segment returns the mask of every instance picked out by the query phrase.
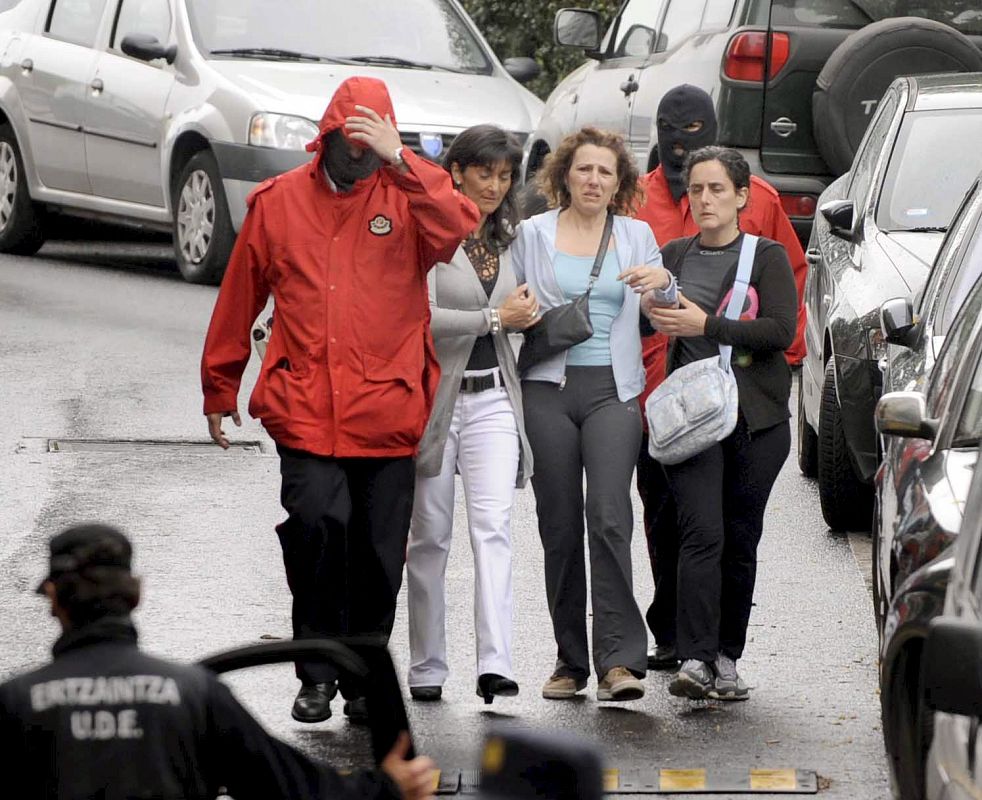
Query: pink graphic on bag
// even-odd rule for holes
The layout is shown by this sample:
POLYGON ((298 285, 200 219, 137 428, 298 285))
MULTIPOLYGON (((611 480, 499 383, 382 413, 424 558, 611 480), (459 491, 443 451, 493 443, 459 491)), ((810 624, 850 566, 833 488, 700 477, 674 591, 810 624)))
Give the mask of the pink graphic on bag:
MULTIPOLYGON (((739 318, 741 320, 753 320, 757 318, 759 309, 759 300, 757 292, 754 287, 749 287, 744 302, 743 309, 739 318)), ((717 316, 723 316, 728 306, 733 289, 731 288, 725 296, 717 311, 717 316)))

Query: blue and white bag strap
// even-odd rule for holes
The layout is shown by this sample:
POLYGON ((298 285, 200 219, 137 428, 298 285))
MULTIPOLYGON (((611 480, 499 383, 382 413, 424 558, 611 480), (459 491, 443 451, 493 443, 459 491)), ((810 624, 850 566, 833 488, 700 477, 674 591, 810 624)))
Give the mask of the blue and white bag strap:
MULTIPOLYGON (((748 234, 744 234, 739 258, 737 271, 732 291, 724 317, 735 321, 740 318, 748 291, 759 236, 748 234)), ((720 365, 724 370, 729 371, 732 352, 732 346, 719 345, 720 365)))

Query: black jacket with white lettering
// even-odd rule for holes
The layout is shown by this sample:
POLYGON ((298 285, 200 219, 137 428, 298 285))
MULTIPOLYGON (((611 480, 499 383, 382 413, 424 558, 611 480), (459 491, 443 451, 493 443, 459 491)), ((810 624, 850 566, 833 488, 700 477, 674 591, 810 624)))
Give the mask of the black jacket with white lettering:
POLYGON ((285 798, 398 798, 398 788, 381 772, 366 772, 344 777, 327 767, 316 765, 301 753, 268 734, 216 677, 203 668, 176 664, 146 655, 138 649, 136 630, 127 618, 108 618, 63 635, 55 645, 53 663, 0 685, 0 761, 8 768, 5 780, 20 787, 16 796, 25 800, 77 800, 92 798, 103 800, 214 800, 222 786, 237 800, 285 798))

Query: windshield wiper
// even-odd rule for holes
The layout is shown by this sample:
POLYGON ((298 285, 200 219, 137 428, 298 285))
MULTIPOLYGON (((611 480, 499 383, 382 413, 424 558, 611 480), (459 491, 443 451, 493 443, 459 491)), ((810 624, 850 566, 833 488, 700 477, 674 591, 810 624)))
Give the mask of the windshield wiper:
POLYGON ((430 63, 415 61, 398 57, 375 55, 361 55, 359 56, 351 56, 345 59, 345 61, 355 63, 372 64, 426 70, 431 70, 435 69, 440 71, 455 72, 463 72, 465 71, 430 63))
POLYGON ((210 51, 210 55, 229 55, 260 58, 269 58, 287 60, 327 61, 338 63, 345 63, 340 60, 317 55, 283 49, 273 48, 250 47, 246 48, 236 48, 218 49, 210 51))
POLYGON ((897 229, 892 232, 912 232, 925 233, 929 232, 946 233, 948 229, 947 226, 923 226, 921 227, 915 227, 911 228, 897 229))

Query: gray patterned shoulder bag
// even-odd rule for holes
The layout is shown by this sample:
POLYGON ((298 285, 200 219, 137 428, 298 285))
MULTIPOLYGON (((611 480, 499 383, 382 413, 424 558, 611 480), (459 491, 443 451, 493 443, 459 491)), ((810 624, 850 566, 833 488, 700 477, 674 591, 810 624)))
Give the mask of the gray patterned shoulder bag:
MULTIPOLYGON (((649 427, 649 454, 662 464, 672 465, 681 463, 727 437, 735 429, 738 412, 738 391, 731 363, 732 346, 719 345, 720 356, 694 361, 675 370, 659 385, 646 401, 645 411, 649 427)), ((734 286, 724 317, 739 320, 748 290, 758 240, 757 236, 744 234, 734 286)))

